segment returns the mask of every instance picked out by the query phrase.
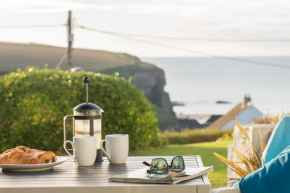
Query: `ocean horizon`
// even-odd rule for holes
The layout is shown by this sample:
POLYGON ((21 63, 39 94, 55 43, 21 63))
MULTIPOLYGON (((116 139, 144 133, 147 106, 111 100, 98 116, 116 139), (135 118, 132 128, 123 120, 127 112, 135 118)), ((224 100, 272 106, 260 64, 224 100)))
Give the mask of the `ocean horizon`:
POLYGON ((174 57, 152 58, 142 58, 142 60, 153 64, 164 70, 167 83, 165 89, 170 95, 171 101, 184 103, 184 106, 174 106, 174 110, 176 114, 199 114, 203 115, 214 114, 224 114, 241 102, 245 94, 251 95, 253 105, 266 115, 277 115, 281 113, 290 113, 290 81, 289 77, 290 71, 290 56, 274 57, 234 57, 237 58, 259 62, 279 65, 289 67, 288 69, 286 68, 255 64, 228 60, 224 59, 208 57, 174 57), (225 101, 230 102, 227 104, 217 104, 216 101, 225 101))

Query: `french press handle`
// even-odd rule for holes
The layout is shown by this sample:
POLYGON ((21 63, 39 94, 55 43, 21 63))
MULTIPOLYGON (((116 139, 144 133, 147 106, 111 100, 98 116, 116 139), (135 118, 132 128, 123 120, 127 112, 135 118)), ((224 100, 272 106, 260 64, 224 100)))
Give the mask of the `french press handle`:
MULTIPOLYGON (((73 115, 69 115, 65 116, 63 120, 65 120, 63 122, 64 126, 63 124, 64 128, 64 142, 67 141, 67 126, 66 128, 68 118, 71 118, 75 116, 73 115)), ((73 136, 75 132, 74 130, 74 126, 73 128, 73 136)))

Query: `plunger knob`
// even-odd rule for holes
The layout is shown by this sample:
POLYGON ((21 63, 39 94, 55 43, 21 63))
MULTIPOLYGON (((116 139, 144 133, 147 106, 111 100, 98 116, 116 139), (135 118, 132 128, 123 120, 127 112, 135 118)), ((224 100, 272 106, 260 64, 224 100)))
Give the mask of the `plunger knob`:
POLYGON ((84 83, 89 83, 90 82, 90 78, 88 77, 84 77, 83 79, 84 83))
POLYGON ((88 77, 84 77, 83 80, 86 86, 86 103, 88 103, 88 83, 90 82, 90 78, 88 77))

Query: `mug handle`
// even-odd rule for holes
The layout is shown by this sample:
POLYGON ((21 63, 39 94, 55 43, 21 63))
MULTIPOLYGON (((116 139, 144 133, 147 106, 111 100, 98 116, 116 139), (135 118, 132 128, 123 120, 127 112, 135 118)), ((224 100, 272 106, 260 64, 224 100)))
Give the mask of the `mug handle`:
POLYGON ((110 157, 105 150, 104 151, 103 144, 104 142, 108 144, 106 145, 109 145, 109 142, 106 140, 101 140, 100 144, 102 152, 106 155, 109 161, 110 161, 110 157))
POLYGON ((64 142, 63 146, 66 152, 73 158, 76 163, 77 163, 75 159, 75 156, 73 155, 67 150, 66 145, 68 143, 70 143, 72 146, 74 150, 74 143, 71 141, 68 140, 64 142))

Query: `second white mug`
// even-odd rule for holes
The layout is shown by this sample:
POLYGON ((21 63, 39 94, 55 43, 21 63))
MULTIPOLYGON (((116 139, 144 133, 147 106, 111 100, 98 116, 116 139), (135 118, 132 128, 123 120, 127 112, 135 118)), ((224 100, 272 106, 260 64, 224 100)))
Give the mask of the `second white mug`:
POLYGON ((103 152, 107 157, 110 163, 115 164, 122 164, 126 162, 128 156, 129 150, 129 136, 126 134, 114 134, 110 135, 106 135, 105 140, 102 140, 100 144, 101 148, 103 152), (106 142, 106 151, 104 150, 103 145, 104 142, 106 142))

